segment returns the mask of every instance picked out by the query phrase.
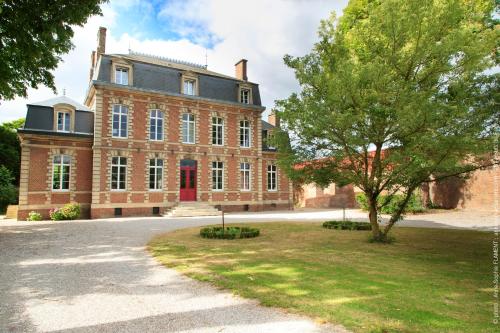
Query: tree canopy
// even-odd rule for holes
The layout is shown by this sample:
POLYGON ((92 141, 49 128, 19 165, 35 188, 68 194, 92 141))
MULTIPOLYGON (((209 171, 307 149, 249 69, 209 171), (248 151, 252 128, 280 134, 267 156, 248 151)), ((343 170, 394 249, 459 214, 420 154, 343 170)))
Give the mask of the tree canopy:
POLYGON ((340 185, 353 184, 365 192, 369 205, 369 215, 374 238, 383 241, 391 228, 401 217, 412 194, 422 183, 442 177, 466 173, 491 162, 493 146, 498 139, 500 113, 498 106, 498 74, 491 70, 498 62, 498 31, 494 17, 495 3, 489 0, 351 0, 340 19, 333 16, 321 22, 318 41, 310 53, 302 57, 285 56, 285 63, 294 70, 301 89, 299 93, 277 102, 278 115, 281 119, 282 129, 276 136, 276 143, 280 151, 279 163, 292 178, 324 185, 334 182, 340 185), (378 212, 387 202, 376 202, 383 192, 389 199, 398 193, 404 195, 385 229, 378 224, 378 212))
POLYGON ((19 180, 20 170, 20 155, 21 149, 19 140, 16 131, 19 128, 23 127, 25 119, 21 118, 10 122, 6 122, 0 125, 0 165, 8 169, 12 178, 13 184, 18 184, 19 180))
POLYGON ((0 0, 0 79, 0 100, 9 100, 19 96, 26 97, 28 87, 35 88, 41 83, 55 91, 54 77, 52 72, 61 60, 61 55, 70 51, 73 47, 71 40, 73 36, 73 26, 82 26, 90 16, 101 14, 100 5, 108 0, 0 0))

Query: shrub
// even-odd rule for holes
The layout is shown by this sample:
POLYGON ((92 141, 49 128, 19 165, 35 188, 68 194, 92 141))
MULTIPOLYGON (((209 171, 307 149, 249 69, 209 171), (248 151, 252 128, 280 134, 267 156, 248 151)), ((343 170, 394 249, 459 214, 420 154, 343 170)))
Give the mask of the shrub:
POLYGON ((11 183, 15 180, 9 169, 2 165, 0 167, 0 212, 4 212, 9 204, 16 204, 18 199, 18 191, 16 187, 11 183))
POLYGON ((328 229, 347 230, 371 230, 371 225, 367 223, 358 222, 346 221, 327 221, 323 223, 323 227, 328 229))
POLYGON ((200 230, 200 236, 204 238, 226 239, 245 238, 251 238, 256 237, 260 235, 260 230, 256 228, 244 227, 226 227, 223 231, 223 227, 205 227, 200 230))
POLYGON ((50 218, 55 221, 64 220, 72 220, 77 219, 80 215, 80 205, 75 203, 71 203, 64 206, 65 207, 59 208, 51 209, 49 213, 50 218))
MULTIPOLYGON (((417 213, 424 212, 425 208, 422 203, 420 195, 416 194, 412 194, 406 207, 404 213, 417 213)), ((396 210, 399 203, 405 199, 403 195, 396 194, 392 198, 380 211, 385 214, 393 214, 396 210)), ((369 208, 367 199, 364 193, 356 194, 356 199, 361 209, 367 211, 369 208)), ((386 200, 387 196, 381 194, 377 201, 379 206, 386 200)))
POLYGON ((42 219, 42 215, 40 213, 33 211, 31 211, 28 215, 27 221, 41 221, 42 219))

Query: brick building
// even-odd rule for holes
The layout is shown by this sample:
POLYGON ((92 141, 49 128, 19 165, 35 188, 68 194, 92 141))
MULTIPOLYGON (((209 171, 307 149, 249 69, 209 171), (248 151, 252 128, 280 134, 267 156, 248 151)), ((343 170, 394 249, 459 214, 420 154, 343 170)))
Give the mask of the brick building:
POLYGON ((247 81, 247 60, 240 60, 236 65, 236 78, 209 71, 205 66, 130 52, 126 54, 105 54, 106 28, 100 28, 98 34, 98 46, 91 56, 90 82, 83 105, 63 96, 39 103, 28 104, 25 128, 18 130, 22 148, 18 219, 25 219, 30 211, 37 211, 47 216, 50 209, 72 202, 81 203, 84 217, 97 218, 101 217, 163 214, 165 210, 186 202, 203 202, 228 211, 244 210, 291 209, 293 204, 291 183, 277 167, 275 149, 266 145, 266 139, 275 126, 274 118, 270 117, 270 123, 261 120, 265 108, 261 104, 258 84, 247 81))

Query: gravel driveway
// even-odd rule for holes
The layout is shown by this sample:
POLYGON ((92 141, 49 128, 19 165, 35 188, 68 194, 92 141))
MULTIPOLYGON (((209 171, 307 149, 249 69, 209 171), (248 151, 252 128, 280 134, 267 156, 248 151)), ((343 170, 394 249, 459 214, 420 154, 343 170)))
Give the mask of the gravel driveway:
MULTIPOLYGON (((239 298, 205 284, 194 281, 156 263, 145 250, 144 246, 153 235, 171 230, 199 225, 215 223, 221 219, 217 217, 176 219, 158 218, 139 218, 60 222, 28 222, 0 221, 0 332, 223 332, 305 333, 312 332, 345 332, 343 328, 326 325, 317 325, 309 319, 287 314, 281 310, 263 307, 252 301, 239 298)), ((419 215, 408 218, 401 225, 430 227, 491 229, 498 224, 498 218, 490 214, 452 212, 429 215, 419 215)), ((342 217, 342 211, 317 211, 235 214, 227 215, 227 221, 320 221, 342 217)), ((346 217, 356 220, 365 219, 366 214, 355 210, 349 210, 346 217)))
POLYGON ((171 219, 150 218, 146 219, 119 219, 96 221, 46 222, 0 222, 0 332, 217 332, 284 332, 288 333, 327 332, 343 332, 343 328, 326 325, 316 325, 311 319, 287 314, 279 309, 267 308, 183 276, 173 270, 160 266, 146 252, 144 246, 153 235, 174 229, 204 224, 213 223, 215 218, 193 219, 171 219))

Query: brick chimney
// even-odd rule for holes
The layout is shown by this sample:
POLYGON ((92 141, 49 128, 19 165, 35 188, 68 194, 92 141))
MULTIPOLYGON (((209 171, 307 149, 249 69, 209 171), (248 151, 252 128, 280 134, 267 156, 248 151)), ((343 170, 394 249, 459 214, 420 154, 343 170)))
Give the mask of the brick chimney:
POLYGON ((268 117, 268 123, 276 127, 278 127, 280 126, 280 122, 279 118, 274 110, 272 110, 270 115, 268 117))
POLYGON ((97 35, 98 46, 97 47, 97 53, 98 55, 105 54, 106 37, 106 33, 107 29, 104 27, 99 27, 99 29, 97 35))
POLYGON ((248 80, 247 73, 247 60, 245 59, 241 59, 240 61, 235 64, 235 66, 236 78, 240 80, 246 81, 248 80))

